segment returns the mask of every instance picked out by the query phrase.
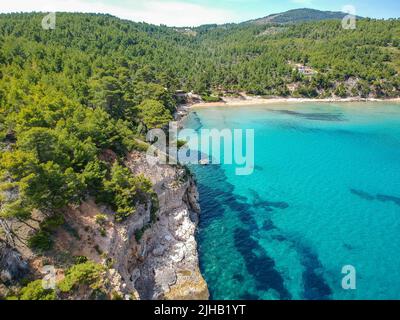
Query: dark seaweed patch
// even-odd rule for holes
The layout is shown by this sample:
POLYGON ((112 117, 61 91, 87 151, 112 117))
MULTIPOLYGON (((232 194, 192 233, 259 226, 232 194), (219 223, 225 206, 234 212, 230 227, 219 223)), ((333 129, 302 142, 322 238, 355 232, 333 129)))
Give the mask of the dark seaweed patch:
POLYGON ((399 206, 400 206, 400 197, 393 196, 387 195, 378 194, 376 197, 377 200, 384 202, 392 202, 399 206))
POLYGON ((273 208, 285 209, 289 207, 288 203, 284 202, 276 202, 268 201, 263 199, 258 192, 252 189, 249 189, 253 196, 253 203, 252 203, 254 207, 260 207, 266 210, 267 211, 272 211, 272 207, 273 208))
POLYGON ((248 200, 247 197, 235 194, 234 197, 236 201, 246 202, 248 200))
POLYGON ((350 189, 350 192, 355 195, 365 200, 367 200, 371 201, 375 200, 383 202, 392 202, 398 206, 400 206, 400 197, 389 195, 381 194, 377 194, 376 196, 361 190, 354 189, 350 189))
POLYGON ((234 194, 234 186, 228 182, 223 170, 221 170, 220 166, 216 165, 217 166, 209 166, 205 168, 201 167, 195 167, 196 171, 202 175, 202 181, 213 181, 208 186, 203 183, 198 183, 198 185, 200 196, 200 203, 203 213, 200 223, 201 228, 207 227, 213 221, 222 217, 227 207, 232 211, 236 213, 242 223, 249 227, 257 229, 257 225, 255 219, 252 217, 256 214, 252 210, 252 206, 246 202, 249 200, 246 197, 234 194))
POLYGON ((220 195, 221 190, 216 190, 202 184, 198 184, 199 192, 201 195, 210 194, 215 194, 215 198, 210 198, 214 200, 210 201, 200 201, 200 205, 203 213, 206 212, 206 214, 204 214, 204 218, 200 219, 201 227, 206 227, 210 224, 216 219, 220 219, 224 214, 225 209, 216 198, 220 195))
POLYGON ((375 200, 375 196, 361 190, 354 189, 350 189, 350 192, 355 195, 365 200, 371 200, 369 201, 375 200))
POLYGON ((334 129, 328 128, 330 129, 323 128, 309 127, 292 122, 285 122, 279 124, 279 127, 286 130, 291 130, 304 133, 326 134, 335 136, 336 138, 338 135, 343 136, 357 136, 361 138, 365 138, 368 137, 368 134, 349 130, 339 129, 334 129))
MULTIPOLYGON (((253 195, 253 200, 250 204, 248 198, 234 194, 234 186, 228 182, 223 170, 218 166, 210 166, 206 167, 196 167, 196 171, 202 174, 202 181, 210 182, 209 184, 199 183, 200 203, 203 212, 199 227, 203 228, 210 224, 216 219, 221 219, 228 207, 239 218, 244 227, 234 230, 234 246, 242 256, 247 270, 256 283, 256 289, 264 292, 270 289, 276 291, 281 299, 290 299, 291 295, 285 287, 283 277, 276 269, 275 262, 251 235, 257 234, 258 226, 254 218, 255 214, 254 207, 260 207, 266 211, 270 211, 276 208, 284 209, 288 207, 288 203, 265 201, 255 190, 250 190, 253 195)), ((309 248, 302 246, 298 247, 298 244, 282 235, 276 234, 272 238, 277 241, 288 241, 301 257, 301 262, 305 269, 303 273, 304 293, 304 299, 329 299, 332 292, 324 280, 322 272, 322 266, 316 254, 309 248)), ((269 218, 263 222, 263 230, 269 231, 274 229, 280 232, 269 218)), ((239 298, 255 300, 262 298, 253 293, 247 292, 239 298)), ((244 276, 237 274, 232 276, 236 281, 243 282, 244 276)), ((210 287, 211 298, 213 296, 212 287, 210 287)), ((203 270, 202 260, 200 258, 200 265, 203 270)))
POLYGON ((241 211, 243 212, 238 212, 238 215, 241 222, 248 227, 249 227, 256 232, 258 228, 256 220, 253 217, 254 213, 253 213, 249 211, 241 211))
POLYGON ((262 299, 258 296, 249 292, 245 292, 245 293, 241 295, 239 300, 244 300, 249 301, 260 300, 262 299))
POLYGON ((301 118, 314 121, 345 121, 344 117, 343 119, 343 114, 339 113, 316 113, 318 112, 310 113, 305 113, 289 110, 270 110, 281 114, 291 115, 292 116, 301 118))
POLYGON ((356 248, 350 244, 346 243, 345 244, 344 242, 343 247, 350 251, 354 250, 356 248))
POLYGON ((268 231, 272 230, 276 228, 272 221, 269 219, 267 220, 265 220, 263 224, 263 229, 267 231, 268 231))
POLYGON ((242 282, 245 280, 243 275, 242 275, 238 273, 234 275, 233 278, 235 280, 241 283, 242 282))
POLYGON ((288 208, 290 206, 285 202, 275 202, 267 201, 263 201, 257 204, 257 205, 265 207, 266 206, 275 208, 284 209, 288 208))
POLYGON ((285 236, 281 235, 275 235, 272 237, 275 241, 276 240, 280 242, 288 241, 287 240, 287 238, 285 236))
POLYGON ((328 284, 326 282, 323 276, 323 267, 317 255, 310 247, 297 243, 297 249, 301 256, 301 262, 305 269, 302 275, 303 283, 304 285, 303 298, 307 300, 326 300, 331 299, 332 291, 328 284))
POLYGON ((234 238, 235 246, 243 257, 248 271, 253 277, 256 282, 256 288, 259 290, 266 290, 273 289, 278 293, 281 299, 290 299, 291 295, 285 287, 284 284, 284 280, 280 274, 275 268, 275 261, 268 256, 263 248, 252 238, 249 230, 240 228, 234 230, 234 238))

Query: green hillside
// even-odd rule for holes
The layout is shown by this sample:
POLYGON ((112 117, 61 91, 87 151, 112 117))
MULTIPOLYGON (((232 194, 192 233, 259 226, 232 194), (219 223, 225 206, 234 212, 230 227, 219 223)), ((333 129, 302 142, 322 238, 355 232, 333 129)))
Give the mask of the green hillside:
POLYGON ((117 213, 118 218, 123 219, 149 191, 148 182, 140 178, 130 179, 121 161, 111 168, 99 156, 106 150, 112 150, 122 159, 128 150, 145 148, 139 143, 148 129, 164 127, 171 119, 176 107, 175 90, 195 91, 206 99, 226 93, 234 94, 241 91, 266 96, 322 97, 338 96, 377 97, 399 97, 399 69, 400 21, 360 20, 355 30, 343 30, 339 21, 331 20, 298 24, 280 25, 235 24, 219 26, 204 26, 185 32, 171 28, 121 20, 107 15, 57 13, 56 30, 42 30, 41 23, 44 14, 33 13, 29 14, 0 14, 0 135, 3 150, 0 165, 2 180, 1 189, 10 196, 2 196, 0 213, 1 217, 15 217, 28 218, 33 208, 52 212, 71 202, 78 202, 88 195, 95 195, 100 202, 108 203, 117 213), (128 189, 132 193, 128 199, 121 199, 128 189))

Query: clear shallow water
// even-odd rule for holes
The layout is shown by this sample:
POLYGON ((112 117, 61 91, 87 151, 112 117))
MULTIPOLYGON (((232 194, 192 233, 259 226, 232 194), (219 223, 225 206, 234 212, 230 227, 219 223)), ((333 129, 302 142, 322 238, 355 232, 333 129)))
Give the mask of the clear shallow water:
POLYGON ((186 126, 194 128, 255 128, 255 172, 249 176, 236 176, 234 165, 192 166, 198 181, 202 211, 198 237, 201 269, 208 283, 212 299, 400 299, 400 105, 395 103, 361 104, 312 104, 204 108, 195 110, 188 118, 186 126), (351 264, 357 269, 357 290, 342 290, 342 266, 351 264))

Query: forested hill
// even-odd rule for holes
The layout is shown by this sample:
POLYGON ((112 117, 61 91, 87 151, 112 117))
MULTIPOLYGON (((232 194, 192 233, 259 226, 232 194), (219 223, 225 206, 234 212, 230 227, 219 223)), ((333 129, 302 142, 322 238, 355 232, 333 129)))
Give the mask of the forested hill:
MULTIPOLYGON (((72 77, 75 82, 73 88, 66 88, 70 97, 79 97, 85 104, 90 103, 90 84, 104 73, 119 81, 127 76, 136 83, 140 79, 151 85, 157 84, 173 93, 177 89, 197 92, 206 97, 220 94, 225 91, 245 91, 251 94, 265 95, 319 97, 336 96, 390 97, 399 95, 400 50, 400 20, 389 21, 365 19, 359 20, 355 30, 343 30, 340 20, 328 20, 296 24, 232 24, 219 26, 211 25, 188 29, 178 29, 120 20, 112 16, 88 14, 66 14, 58 13, 56 30, 43 30, 40 24, 43 14, 24 14, 0 15, 1 66, 9 68, 16 65, 25 73, 35 73, 37 77, 72 77), (36 70, 30 67, 33 61, 37 64, 36 70)), ((302 9, 285 15, 294 19, 306 11, 302 9)), ((138 91, 134 96, 134 105, 140 102, 138 91)), ((317 11, 314 18, 330 14, 317 11)), ((174 103, 168 101, 169 108, 174 103)), ((315 11, 307 9, 308 14, 315 11)))
POLYGON ((201 60, 197 60, 202 66, 200 74, 196 74, 192 79, 194 91, 203 92, 207 89, 220 89, 233 92, 244 91, 253 94, 270 96, 321 97, 337 96, 342 97, 354 96, 361 97, 388 97, 399 96, 400 46, 400 20, 385 21, 381 20, 362 19, 357 21, 356 30, 346 30, 342 28, 341 20, 328 20, 295 24, 248 24, 217 26, 205 26, 195 29, 196 35, 192 41, 200 47, 197 51, 199 55, 206 53, 201 60))
POLYGON ((315 21, 335 19, 342 19, 348 14, 341 12, 323 11, 312 9, 304 8, 302 9, 296 9, 287 11, 282 13, 274 14, 261 18, 249 21, 250 22, 259 24, 272 23, 295 23, 311 21, 315 21))

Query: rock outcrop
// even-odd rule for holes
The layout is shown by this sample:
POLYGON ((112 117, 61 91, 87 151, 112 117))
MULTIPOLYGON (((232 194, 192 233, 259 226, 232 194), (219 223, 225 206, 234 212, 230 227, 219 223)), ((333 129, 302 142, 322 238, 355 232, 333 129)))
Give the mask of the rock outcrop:
POLYGON ((24 277, 29 271, 29 267, 26 261, 24 261, 20 254, 6 243, 0 240, 0 282, 7 283, 12 283, 24 277))
POLYGON ((128 158, 126 164, 134 174, 143 174, 151 180, 159 199, 159 211, 157 221, 151 228, 146 231, 141 241, 137 244, 136 252, 141 254, 132 267, 132 278, 135 282, 135 287, 141 299, 208 299, 209 295, 207 285, 199 271, 197 247, 195 236, 200 210, 198 202, 198 194, 196 186, 189 172, 183 167, 159 164, 156 158, 146 161, 145 155, 138 153, 132 153, 128 158))

